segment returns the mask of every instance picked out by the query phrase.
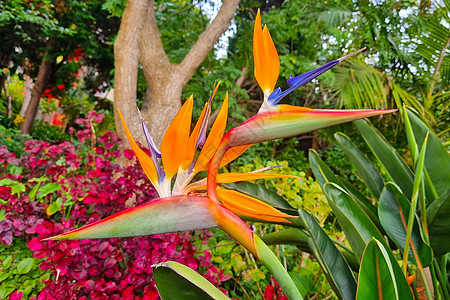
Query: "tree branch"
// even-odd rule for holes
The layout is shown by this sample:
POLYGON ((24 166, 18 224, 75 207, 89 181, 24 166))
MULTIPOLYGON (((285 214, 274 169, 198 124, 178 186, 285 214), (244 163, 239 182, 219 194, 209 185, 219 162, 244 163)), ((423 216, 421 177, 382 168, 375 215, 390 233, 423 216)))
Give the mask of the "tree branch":
POLYGON ((178 67, 179 71, 183 76, 182 81, 183 87, 189 80, 195 71, 203 61, 213 47, 215 43, 219 38, 227 29, 230 25, 235 13, 240 0, 224 0, 222 5, 217 15, 213 21, 199 37, 194 45, 178 67))
MULTIPOLYGON (((115 72, 114 95, 114 112, 116 129, 122 140, 126 140, 126 136, 117 113, 117 109, 120 109, 127 125, 133 133, 142 132, 136 130, 140 124, 137 119, 132 117, 136 114, 137 81, 139 58, 139 51, 138 46, 143 26, 142 21, 147 18, 149 5, 154 5, 153 0, 128 0, 122 19, 118 35, 114 45, 115 72)), ((136 139, 140 140, 139 135, 136 139)))
POLYGON ((154 5, 154 0, 149 0, 149 5, 148 14, 143 23, 143 28, 139 42, 139 48, 141 55, 140 60, 144 70, 144 72, 148 82, 150 76, 156 79, 150 81, 157 82, 159 81, 155 78, 159 78, 164 75, 171 66, 167 55, 164 49, 157 24, 156 19, 154 5))

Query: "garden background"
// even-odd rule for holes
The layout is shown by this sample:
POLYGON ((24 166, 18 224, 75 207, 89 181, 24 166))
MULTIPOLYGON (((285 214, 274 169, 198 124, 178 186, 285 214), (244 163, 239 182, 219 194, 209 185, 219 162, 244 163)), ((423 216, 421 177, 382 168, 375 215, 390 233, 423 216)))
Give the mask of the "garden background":
MULTIPOLYGON (((404 251, 383 221, 382 213, 376 211, 384 184, 394 180, 407 195, 408 183, 392 174, 389 165, 400 164, 411 172, 411 194, 417 190, 412 183, 422 180, 419 196, 426 208, 434 203, 432 219, 423 221, 424 211, 418 208, 418 227, 430 228, 421 242, 433 248, 434 258, 409 261, 408 274, 418 274, 411 284, 414 296, 450 299, 448 243, 432 239, 433 234, 448 240, 449 217, 447 153, 449 144, 450 16, 448 1, 247 1, 196 1, 122 0, 87 1, 11 0, 0 3, 0 299, 159 299, 151 265, 166 261, 177 261, 197 271, 231 298, 272 300, 286 297, 267 269, 259 264, 250 253, 219 229, 105 240, 45 241, 40 239, 58 234, 154 199, 156 194, 130 149, 116 112, 119 107, 137 141, 145 146, 137 107, 141 111, 157 144, 183 102, 193 93, 194 97, 193 120, 197 120, 217 80, 222 82, 212 105, 212 118, 217 116, 226 92, 229 98, 228 129, 240 124, 257 113, 263 97, 253 74, 252 34, 256 12, 261 9, 263 24, 267 23, 280 57, 281 69, 277 86, 286 89, 289 76, 304 73, 364 47, 364 52, 341 63, 283 99, 283 103, 314 108, 379 109, 397 108, 397 113, 371 118, 370 123, 344 124, 291 138, 256 144, 226 168, 223 172, 247 172, 266 167, 276 167, 269 172, 294 175, 300 178, 263 179, 250 183, 229 184, 230 188, 286 205, 286 209, 307 210, 344 255, 353 272, 358 273, 360 262, 353 243, 346 238, 347 229, 323 189, 326 182, 347 183, 374 206, 376 216, 368 215, 386 239, 399 262, 404 251), (436 181, 418 172, 419 154, 425 135, 420 132, 425 127, 429 129, 435 155, 426 157, 425 167, 430 175, 439 165, 445 169, 436 181), (382 144, 396 157, 387 158, 375 150, 382 144), (433 231, 433 220, 443 221, 438 231, 433 231), (378 176, 365 174, 369 164, 378 176), (426 195, 429 186, 436 186, 433 196, 426 195), (383 138, 371 144, 370 138, 378 134, 383 138), (416 150, 411 141, 411 135, 416 137, 416 150), (446 185, 447 191, 441 192, 438 187, 446 185)), ((313 248, 301 229, 252 220, 248 223, 272 249, 304 295, 312 299, 346 298, 333 272, 313 248)))

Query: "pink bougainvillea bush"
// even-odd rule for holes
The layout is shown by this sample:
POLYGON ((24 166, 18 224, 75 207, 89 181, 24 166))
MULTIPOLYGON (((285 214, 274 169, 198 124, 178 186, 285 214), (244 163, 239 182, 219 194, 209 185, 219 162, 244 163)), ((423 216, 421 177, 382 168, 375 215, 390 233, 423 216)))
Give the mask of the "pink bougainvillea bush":
POLYGON ((197 252, 195 244, 207 244, 211 234, 207 231, 198 231, 193 235, 189 233, 169 234, 146 237, 100 240, 62 241, 42 241, 42 239, 99 220, 108 215, 153 199, 156 195, 130 150, 126 150, 122 153, 118 150, 119 140, 115 133, 108 132, 96 138, 94 127, 101 121, 104 115, 89 111, 85 119, 78 119, 77 123, 81 129, 77 131, 71 129, 72 141, 66 141, 56 144, 38 140, 27 140, 24 145, 25 155, 19 157, 5 146, 0 144, 0 249, 0 278, 7 278, 10 272, 10 284, 0 280, 0 294, 11 299, 33 298, 42 299, 158 299, 158 295, 152 276, 152 264, 170 260, 182 263, 198 271, 217 286, 228 277, 211 265, 211 254, 207 251, 197 252), (36 282, 32 289, 23 287, 31 275, 36 282), (123 166, 114 162, 123 155, 123 166), (20 254, 30 251, 30 259, 20 254), (19 251, 24 244, 29 249, 19 251))

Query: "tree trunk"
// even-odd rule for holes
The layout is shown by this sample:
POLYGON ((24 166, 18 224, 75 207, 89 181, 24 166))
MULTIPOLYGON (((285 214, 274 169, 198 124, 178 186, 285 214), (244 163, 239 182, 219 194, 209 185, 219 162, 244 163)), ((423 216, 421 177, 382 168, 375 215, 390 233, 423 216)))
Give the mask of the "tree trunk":
POLYGON ((29 104, 27 108, 24 116, 25 120, 22 124, 21 129, 21 134, 27 134, 31 133, 33 125, 37 112, 41 96, 45 89, 54 71, 56 64, 50 61, 47 57, 47 55, 45 55, 41 63, 38 74, 33 87, 29 104))
POLYGON ((123 141, 127 140, 117 112, 119 108, 130 130, 133 134, 136 140, 143 141, 143 134, 140 128, 140 121, 137 115, 137 106, 136 102, 137 92, 137 80, 139 61, 139 41, 144 21, 147 18, 149 6, 154 7, 153 1, 145 0, 129 0, 126 6, 122 19, 117 38, 114 45, 115 71, 114 94, 114 110, 116 130, 123 141))
MULTIPOLYGON (((114 106, 120 108, 124 118, 137 141, 145 142, 140 125, 139 119, 136 115, 136 98, 137 72, 139 57, 147 81, 149 98, 144 102, 141 110, 156 144, 160 144, 166 129, 181 106, 181 96, 183 88, 206 57, 220 36, 229 26, 234 15, 240 0, 224 0, 221 9, 214 20, 200 36, 190 51, 179 65, 171 64, 164 50, 157 25, 154 8, 154 0, 129 0, 123 16, 121 25, 115 47, 115 61, 116 65, 114 106)), ((126 139, 121 126, 116 116, 116 127, 119 135, 122 139, 126 139)))

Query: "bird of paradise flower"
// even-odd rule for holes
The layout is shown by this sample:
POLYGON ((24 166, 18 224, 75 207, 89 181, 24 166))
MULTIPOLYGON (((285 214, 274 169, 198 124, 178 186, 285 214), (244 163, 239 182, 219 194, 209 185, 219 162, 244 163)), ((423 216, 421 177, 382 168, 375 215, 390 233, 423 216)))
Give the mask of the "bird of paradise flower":
POLYGON ((154 144, 144 121, 141 117, 144 132, 147 139, 150 151, 149 156, 137 145, 119 112, 127 137, 143 170, 159 194, 159 199, 126 210, 89 225, 49 238, 51 240, 109 238, 138 236, 219 227, 247 249, 269 269, 290 299, 303 298, 287 273, 273 253, 238 215, 266 221, 289 224, 289 219, 298 217, 284 213, 257 199, 239 192, 221 187, 222 183, 278 177, 293 177, 295 176, 264 173, 265 169, 249 173, 218 173, 220 167, 227 165, 255 143, 293 136, 326 127, 363 118, 392 112, 394 110, 317 110, 304 107, 277 104, 283 97, 336 65, 349 56, 330 62, 316 69, 288 80, 289 88, 284 91, 275 87, 279 75, 280 63, 277 51, 266 26, 262 30, 260 14, 258 10, 254 27, 253 48, 255 67, 255 77, 264 94, 263 104, 255 116, 224 134, 228 109, 228 96, 226 96, 218 115, 208 135, 206 134, 211 110, 211 103, 220 84, 215 85, 210 98, 204 107, 194 129, 190 132, 193 103, 193 96, 189 97, 177 114, 163 137, 160 151, 154 144), (191 181, 199 172, 208 170, 207 180, 191 181))

